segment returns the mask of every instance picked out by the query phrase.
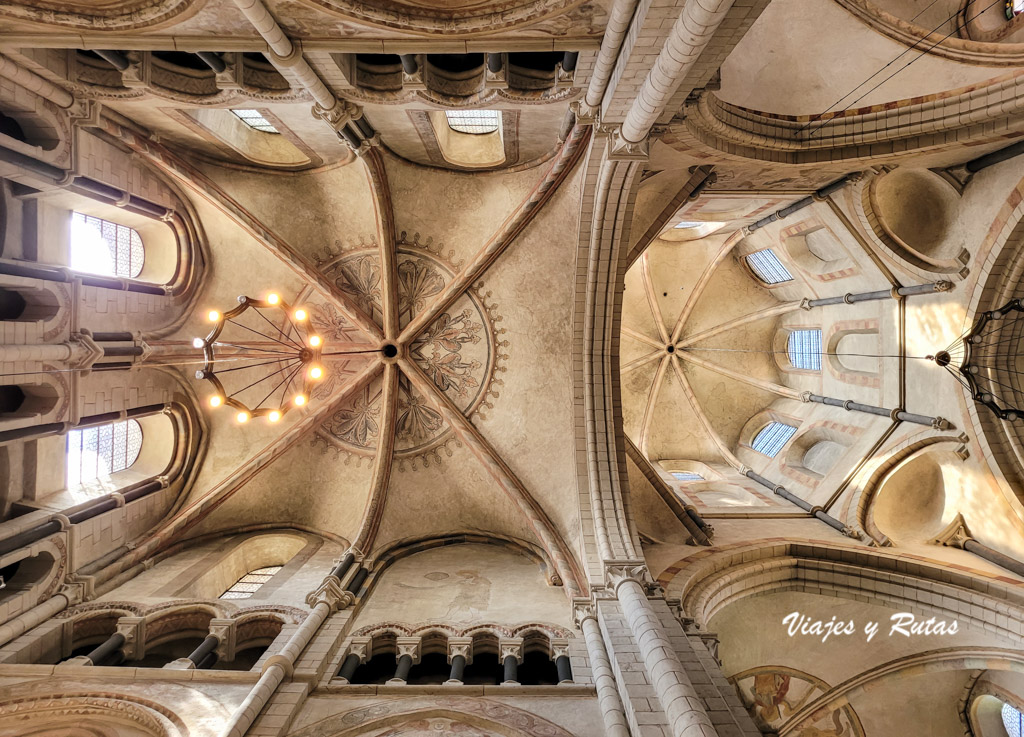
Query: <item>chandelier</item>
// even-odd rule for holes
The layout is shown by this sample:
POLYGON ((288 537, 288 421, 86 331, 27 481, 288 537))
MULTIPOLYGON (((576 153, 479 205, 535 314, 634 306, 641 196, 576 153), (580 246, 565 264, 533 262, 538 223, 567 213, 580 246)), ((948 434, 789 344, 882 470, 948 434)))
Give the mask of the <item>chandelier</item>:
POLYGON ((1014 421, 1024 418, 1024 383, 1020 382, 1024 374, 1024 366, 1018 366, 1018 345, 1024 334, 1024 307, 1020 299, 1013 299, 998 309, 982 313, 971 327, 946 349, 925 357, 944 368, 968 390, 975 401, 985 406, 1002 420, 1014 421))
POLYGON ((304 406, 309 400, 313 386, 325 376, 325 369, 321 363, 323 352, 323 339, 313 331, 306 308, 290 306, 273 292, 263 300, 239 295, 238 306, 226 312, 210 311, 207 316, 213 327, 205 338, 196 337, 192 347, 203 350, 204 366, 196 372, 196 378, 210 382, 214 390, 208 401, 212 408, 229 407, 236 411, 235 418, 241 424, 258 417, 265 417, 271 422, 278 422, 291 408, 304 406))

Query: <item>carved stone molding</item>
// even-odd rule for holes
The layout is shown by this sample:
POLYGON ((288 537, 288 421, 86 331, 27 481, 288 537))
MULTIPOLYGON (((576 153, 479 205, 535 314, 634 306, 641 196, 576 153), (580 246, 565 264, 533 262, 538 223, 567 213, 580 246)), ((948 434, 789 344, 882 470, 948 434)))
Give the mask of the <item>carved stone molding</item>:
POLYGON ((966 542, 974 537, 967 526, 962 514, 958 514, 942 532, 932 541, 934 544, 941 545, 963 549, 966 542))

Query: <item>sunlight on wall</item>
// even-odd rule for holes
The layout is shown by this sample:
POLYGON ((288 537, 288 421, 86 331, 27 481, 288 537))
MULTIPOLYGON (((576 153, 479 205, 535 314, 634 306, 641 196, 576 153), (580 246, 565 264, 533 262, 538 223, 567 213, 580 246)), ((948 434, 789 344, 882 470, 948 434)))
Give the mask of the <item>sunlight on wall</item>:
POLYGON ((950 298, 940 303, 930 300, 922 300, 911 299, 907 301, 906 318, 907 324, 906 335, 908 355, 915 356, 929 355, 946 348, 957 339, 966 327, 966 311, 963 305, 956 302, 950 298))
POLYGON ((1019 504, 1008 502, 996 484, 980 469, 972 465, 966 465, 954 456, 942 454, 940 465, 946 492, 946 502, 943 514, 943 523, 948 524, 958 512, 962 513, 972 534, 984 543, 1018 557, 1024 557, 1024 522, 1019 504))

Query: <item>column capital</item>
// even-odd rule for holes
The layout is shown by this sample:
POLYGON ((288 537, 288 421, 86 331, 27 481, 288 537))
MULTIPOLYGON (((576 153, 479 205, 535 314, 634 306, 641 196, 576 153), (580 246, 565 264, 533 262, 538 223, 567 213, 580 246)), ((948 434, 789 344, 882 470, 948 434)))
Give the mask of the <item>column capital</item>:
POLYGON ((651 578, 646 565, 641 562, 623 561, 625 562, 607 562, 605 569, 606 586, 610 589, 617 592, 618 588, 624 583, 631 581, 638 583, 646 592, 656 585, 651 578))
POLYGON ((554 638, 549 641, 549 643, 551 650, 551 658, 556 659, 559 657, 564 656, 568 657, 569 640, 566 638, 554 638))
POLYGON ((465 658, 467 664, 472 663, 472 638, 468 637, 454 637, 448 639, 448 652, 447 659, 449 664, 455 656, 461 656, 465 658))
POLYGON ((580 125, 600 127, 601 112, 600 107, 590 107, 583 99, 570 103, 570 109, 574 114, 576 118, 576 123, 580 125))
POLYGON ((510 656, 515 657, 518 663, 522 664, 524 655, 523 648, 524 642, 523 638, 501 638, 499 641, 499 660, 503 663, 506 658, 510 656))
POLYGON ((581 599, 573 601, 573 612, 574 622, 577 627, 582 629, 583 623, 589 619, 597 620, 597 610, 595 605, 588 599, 581 599))
POLYGON ((338 99, 331 108, 320 107, 319 103, 314 103, 312 110, 314 116, 330 124, 335 131, 339 131, 353 120, 362 117, 363 111, 360 106, 348 100, 338 99))
POLYGON ((217 638, 220 642, 214 652, 215 652, 220 660, 228 661, 232 661, 235 656, 237 624, 237 620, 231 619, 214 618, 210 620, 208 634, 217 638))
POLYGON ((126 660, 140 660, 145 657, 146 633, 146 619, 142 617, 122 617, 117 620, 115 632, 124 636, 125 641, 121 648, 126 660))
POLYGON ((420 661, 420 649, 423 638, 417 637, 400 637, 396 638, 397 656, 400 658, 406 655, 410 656, 415 664, 420 661))
POLYGON ((962 514, 958 514, 950 523, 937 537, 932 540, 933 544, 963 549, 967 541, 974 539, 972 534, 967 526, 962 514))
POLYGON ((610 130, 610 137, 607 152, 607 158, 611 160, 636 161, 647 161, 649 157, 650 135, 646 136, 643 140, 636 142, 629 141, 624 138, 621 131, 621 126, 616 126, 610 130))
POLYGON ((342 589, 339 580, 328 574, 318 588, 306 596, 305 603, 312 608, 321 603, 327 603, 330 613, 346 608, 354 602, 354 595, 342 589))
POLYGON ((370 657, 371 637, 353 637, 350 640, 346 655, 355 655, 359 658, 361 663, 365 663, 370 657))

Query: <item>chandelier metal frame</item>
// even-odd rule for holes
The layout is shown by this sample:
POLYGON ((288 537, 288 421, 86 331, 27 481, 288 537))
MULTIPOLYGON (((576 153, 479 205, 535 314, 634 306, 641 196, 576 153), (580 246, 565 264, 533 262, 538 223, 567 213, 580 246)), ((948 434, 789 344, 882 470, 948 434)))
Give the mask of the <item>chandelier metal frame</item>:
POLYGON ((214 326, 205 338, 195 338, 194 347, 203 349, 204 367, 194 373, 197 379, 209 381, 215 390, 209 402, 212 407, 226 406, 238 410, 237 420, 244 422, 251 418, 267 417, 274 423, 291 409, 307 403, 313 384, 324 375, 320 364, 324 342, 310 327, 307 313, 302 308, 294 308, 274 293, 262 300, 246 296, 238 296, 238 306, 224 313, 210 311, 209 317, 214 326), (230 323, 279 345, 274 348, 260 348, 218 340, 230 323), (261 377, 241 388, 229 393, 223 380, 225 374, 263 368, 282 363, 277 370, 266 372, 261 377), (253 407, 237 398, 239 394, 279 374, 285 374, 284 378, 253 407), (275 337, 235 321, 241 314, 254 309, 280 337, 275 337), (290 325, 299 340, 283 330, 261 311, 272 310, 282 313, 286 325, 290 325), (259 363, 223 367, 227 362, 242 359, 267 359, 259 363), (292 383, 301 371, 301 390, 289 398, 288 394, 292 383), (283 387, 281 398, 276 404, 264 405, 283 387), (236 349, 231 354, 219 349, 236 349))
POLYGON ((985 349, 995 349, 996 357, 1009 358, 1009 352, 1016 350, 1012 346, 1013 337, 1007 338, 1000 334, 1002 319, 1013 312, 1024 314, 1024 303, 1019 299, 1013 299, 998 309, 983 312, 967 332, 963 334, 947 349, 926 357, 947 370, 970 392, 973 399, 986 407, 1004 421, 1016 421, 1024 418, 1024 410, 1020 405, 1024 403, 1019 401, 1010 402, 998 395, 1004 394, 998 387, 1011 395, 1019 395, 1019 389, 998 380, 991 375, 998 368, 981 366, 977 362, 985 349), (993 323, 998 323, 994 329, 985 331, 993 323))

